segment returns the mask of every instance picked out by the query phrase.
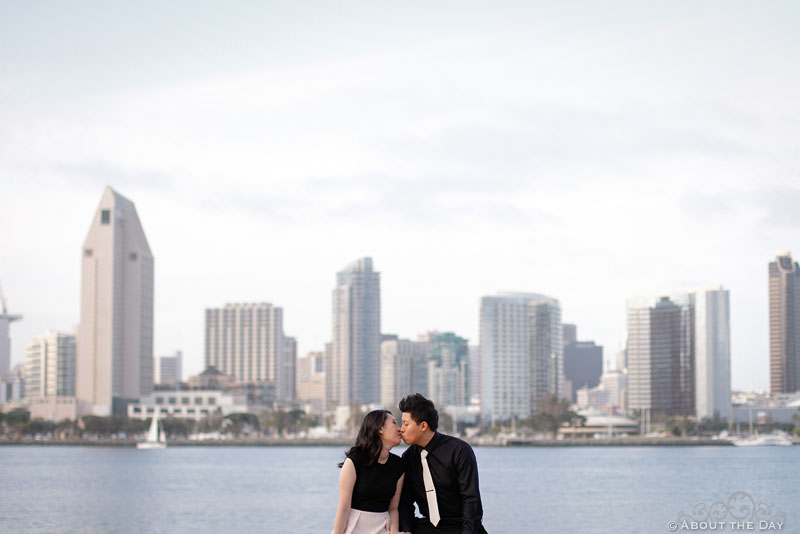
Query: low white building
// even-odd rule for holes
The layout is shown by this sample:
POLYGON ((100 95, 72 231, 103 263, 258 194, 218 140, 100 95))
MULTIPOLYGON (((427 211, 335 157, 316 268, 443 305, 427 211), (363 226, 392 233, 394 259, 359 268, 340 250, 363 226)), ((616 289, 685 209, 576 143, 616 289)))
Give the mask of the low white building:
POLYGON ((212 413, 219 413, 226 415, 233 413, 243 413, 248 411, 248 407, 246 395, 234 395, 218 390, 186 390, 184 391, 157 391, 141 398, 138 403, 133 403, 128 406, 128 416, 132 418, 146 419, 152 416, 157 408, 162 418, 168 416, 200 420, 212 413))

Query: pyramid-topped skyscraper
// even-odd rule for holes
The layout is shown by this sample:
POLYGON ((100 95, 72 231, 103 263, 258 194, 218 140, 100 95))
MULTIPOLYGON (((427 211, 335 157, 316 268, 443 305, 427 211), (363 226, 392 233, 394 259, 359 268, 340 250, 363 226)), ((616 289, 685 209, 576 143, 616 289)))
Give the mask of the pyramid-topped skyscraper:
POLYGON ((107 415, 125 413, 127 403, 151 392, 153 381, 153 322, 154 278, 153 257, 134 204, 108 186, 104 191, 82 249, 81 320, 77 342, 76 377, 75 385, 79 414, 107 415))

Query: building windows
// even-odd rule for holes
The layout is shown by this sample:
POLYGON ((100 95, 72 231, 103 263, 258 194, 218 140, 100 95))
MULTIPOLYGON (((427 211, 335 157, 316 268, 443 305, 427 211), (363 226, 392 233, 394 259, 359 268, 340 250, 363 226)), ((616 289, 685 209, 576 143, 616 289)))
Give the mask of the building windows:
POLYGON ((194 401, 195 405, 202 405, 202 397, 195 397, 194 401))
POLYGON ((163 397, 157 396, 159 397, 155 397, 155 404, 164 404, 164 400, 163 397))
POLYGON ((208 400, 208 404, 211 405, 215 405, 216 401, 215 403, 216 399, 213 397, 209 397, 208 400))
POLYGON ((177 404, 177 398, 175 397, 169 397, 169 403, 170 405, 174 405, 177 404))
POLYGON ((101 213, 101 223, 102 225, 106 225, 110 224, 110 210, 102 210, 101 213))
POLYGON ((182 397, 181 400, 181 404, 185 405, 189 405, 190 403, 190 398, 188 397, 182 397))

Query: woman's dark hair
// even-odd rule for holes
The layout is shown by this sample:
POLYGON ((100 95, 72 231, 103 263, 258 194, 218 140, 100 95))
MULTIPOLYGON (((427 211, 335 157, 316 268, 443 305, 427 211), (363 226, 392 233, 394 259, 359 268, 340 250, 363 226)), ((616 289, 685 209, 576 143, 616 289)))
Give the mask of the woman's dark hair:
POLYGON ((429 428, 435 432, 438 427, 438 413, 434 406, 434 403, 419 393, 415 393, 407 396, 402 399, 399 404, 400 411, 404 413, 409 413, 412 419, 418 424, 424 421, 428 424, 429 428))
MULTIPOLYGON (((384 410, 373 410, 366 415, 357 434, 355 445, 345 452, 347 457, 359 453, 369 459, 369 463, 371 464, 377 461, 383 448, 380 432, 385 423, 388 416, 392 415, 390 411, 384 410)), ((337 465, 341 468, 345 463, 342 462, 337 465)))

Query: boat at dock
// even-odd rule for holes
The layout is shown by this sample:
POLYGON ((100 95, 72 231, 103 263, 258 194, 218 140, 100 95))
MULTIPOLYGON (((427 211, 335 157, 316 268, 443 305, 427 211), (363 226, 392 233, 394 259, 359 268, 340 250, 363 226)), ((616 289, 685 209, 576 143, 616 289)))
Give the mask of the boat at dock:
POLYGON ((787 433, 780 431, 776 431, 771 433, 758 435, 758 433, 742 438, 736 438, 731 441, 736 446, 744 447, 747 446, 789 446, 793 445, 793 440, 787 433))

